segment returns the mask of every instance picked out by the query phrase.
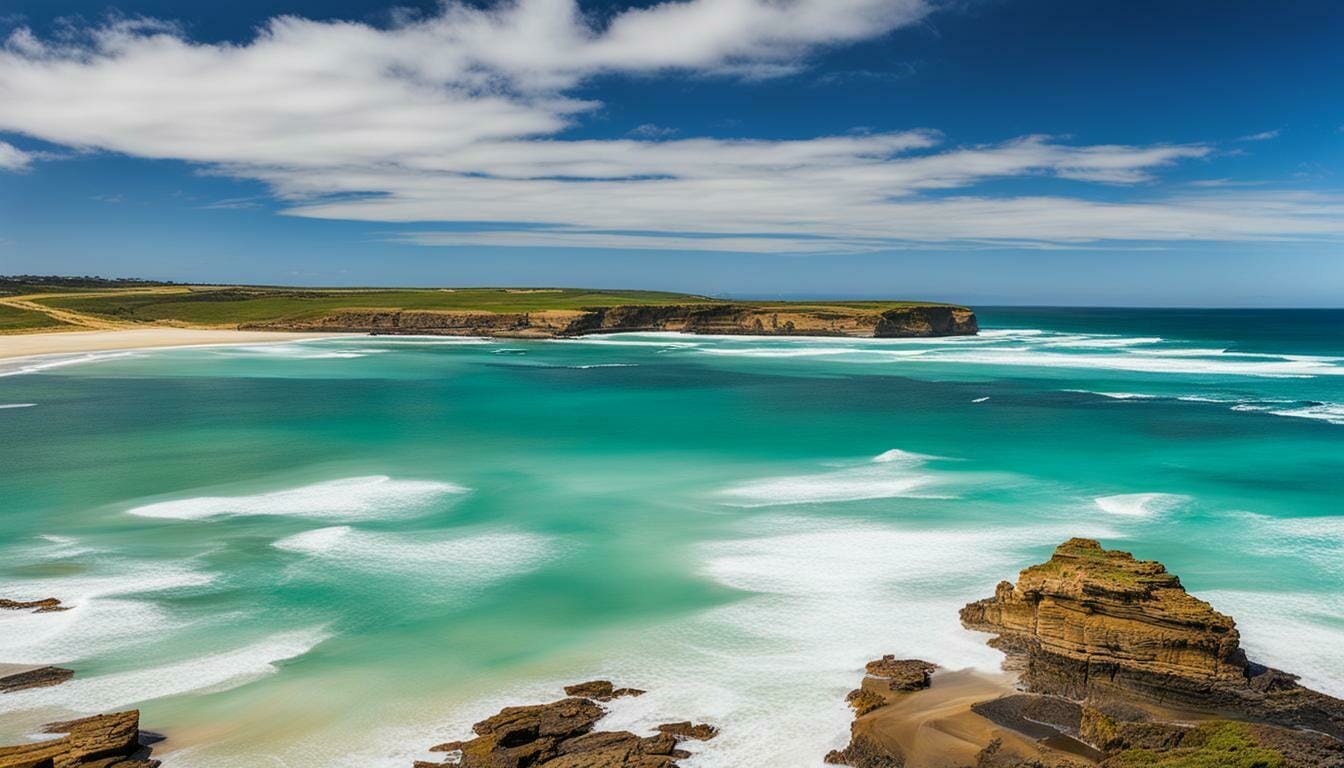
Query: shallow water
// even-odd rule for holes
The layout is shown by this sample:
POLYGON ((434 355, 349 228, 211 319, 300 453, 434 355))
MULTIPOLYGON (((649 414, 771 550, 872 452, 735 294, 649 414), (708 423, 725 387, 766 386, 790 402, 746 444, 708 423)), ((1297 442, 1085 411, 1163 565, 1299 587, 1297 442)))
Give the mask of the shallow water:
POLYGON ((62 366, 13 363, 0 379, 0 583, 7 598, 60 597, 77 608, 58 614, 0 614, 0 662, 61 663, 79 672, 68 685, 0 697, 0 735, 13 740, 67 713, 141 706, 146 727, 170 735, 160 750, 177 766, 401 766, 503 704, 556 696, 560 684, 603 675, 652 692, 615 704, 611 726, 641 728, 671 719, 706 719, 724 726, 722 736, 699 747, 690 767, 811 766, 846 738, 849 715, 842 701, 867 659, 882 653, 924 657, 950 667, 995 668, 999 655, 957 624, 956 610, 1073 535, 1088 535, 1167 563, 1195 593, 1237 618, 1252 657, 1301 674, 1307 684, 1344 696, 1344 312, 1192 312, 1016 309, 981 311, 982 336, 939 340, 766 339, 637 334, 554 342, 379 338, 89 355, 62 366))

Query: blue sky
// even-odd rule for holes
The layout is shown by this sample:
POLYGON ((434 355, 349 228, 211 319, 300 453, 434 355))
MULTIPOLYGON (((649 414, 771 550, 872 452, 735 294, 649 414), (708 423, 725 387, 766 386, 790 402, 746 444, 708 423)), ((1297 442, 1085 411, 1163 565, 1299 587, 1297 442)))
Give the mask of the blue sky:
POLYGON ((992 0, 706 0, 609 4, 551 0, 465 4, 237 0, 233 2, 6 0, 0 30, 0 272, 90 273, 180 280, 322 285, 566 285, 657 288, 747 296, 900 296, 991 303, 1340 306, 1344 301, 1344 8, 1334 2, 1063 2, 992 0))

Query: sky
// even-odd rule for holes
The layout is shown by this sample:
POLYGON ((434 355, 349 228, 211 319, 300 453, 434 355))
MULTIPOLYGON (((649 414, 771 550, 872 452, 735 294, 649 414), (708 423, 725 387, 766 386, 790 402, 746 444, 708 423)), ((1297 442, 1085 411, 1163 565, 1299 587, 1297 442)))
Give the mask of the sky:
POLYGON ((670 0, 666 2, 267 0, 202 3, 166 0, 0 0, 0 273, 91 274, 200 282, 307 285, 513 285, 667 289, 726 296, 922 298, 972 303, 1149 306, 1344 306, 1344 2, 1262 0, 670 0))

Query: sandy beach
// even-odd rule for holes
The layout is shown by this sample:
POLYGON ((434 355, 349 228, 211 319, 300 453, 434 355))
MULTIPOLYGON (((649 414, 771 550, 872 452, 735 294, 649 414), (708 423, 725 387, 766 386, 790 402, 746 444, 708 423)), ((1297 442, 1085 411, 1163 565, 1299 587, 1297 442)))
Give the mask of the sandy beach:
POLYGON ((122 330, 104 330, 0 335, 0 359, 59 354, 66 354, 131 349, 291 341, 357 335, 347 333, 244 331, 228 329, 193 329, 164 327, 160 328, 137 328, 122 330))

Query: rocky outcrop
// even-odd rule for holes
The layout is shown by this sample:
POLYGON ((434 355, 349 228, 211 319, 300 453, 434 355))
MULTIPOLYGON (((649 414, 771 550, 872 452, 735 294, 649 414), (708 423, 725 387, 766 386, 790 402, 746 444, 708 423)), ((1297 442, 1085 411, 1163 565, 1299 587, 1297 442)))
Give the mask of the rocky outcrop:
POLYGON ((976 334, 978 327, 973 311, 950 305, 912 304, 888 308, 845 305, 703 303, 663 305, 623 305, 570 310, 549 310, 511 313, 435 310, 361 309, 341 310, 317 317, 244 324, 239 328, 257 330, 372 332, 378 334, 425 334, 522 338, 549 338, 636 331, 668 331, 702 334, 892 337, 920 337, 976 334))
POLYGON ((627 731, 593 731, 595 725, 607 712, 596 702, 643 694, 637 689, 617 688, 608 681, 600 680, 565 687, 571 697, 546 704, 506 708, 473 726, 476 738, 437 745, 429 751, 446 754, 443 762, 416 761, 415 768, 589 768, 676 768, 676 760, 690 756, 677 745, 683 739, 708 739, 717 732, 712 726, 687 722, 660 726, 656 735, 643 737, 627 731))
POLYGON ((1096 540, 1073 539, 1058 547, 1049 561, 1023 569, 1016 583, 1000 582, 993 597, 967 605, 960 614, 966 627, 998 634, 991 644, 1008 654, 1007 667, 1022 670, 1022 682, 1030 691, 1090 702, 1137 702, 1235 717, 1292 727, 1308 728, 1344 740, 1344 702, 1299 686, 1294 676, 1249 662, 1240 645, 1234 620, 1184 591, 1179 579, 1157 562, 1137 560, 1127 552, 1104 550, 1096 540))
POLYGON ((150 749, 142 744, 138 711, 129 711, 49 724, 43 731, 50 734, 63 734, 58 738, 10 747, 0 747, 0 768, 155 768, 160 762, 149 758, 150 749))
POLYGON ((30 601, 17 601, 10 599, 0 599, 0 610, 24 610, 39 613, 57 612, 69 610, 72 606, 65 606, 58 598, 45 598, 40 600, 30 601))
POLYGON ((0 676, 0 693, 8 693, 20 690, 58 685, 72 678, 75 674, 73 670, 51 666, 45 666, 0 676))
POLYGON ((921 690, 929 687, 932 673, 937 669, 937 665, 917 659, 901 660, 895 659, 894 655, 885 655, 880 659, 868 662, 865 671, 868 677, 878 679, 887 683, 889 690, 896 691, 908 691, 921 690))
POLYGON ((603 680, 596 680, 563 687, 567 696, 586 698, 595 701, 603 702, 628 696, 642 696, 646 691, 633 688, 616 688, 611 681, 603 680))

